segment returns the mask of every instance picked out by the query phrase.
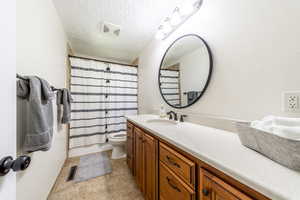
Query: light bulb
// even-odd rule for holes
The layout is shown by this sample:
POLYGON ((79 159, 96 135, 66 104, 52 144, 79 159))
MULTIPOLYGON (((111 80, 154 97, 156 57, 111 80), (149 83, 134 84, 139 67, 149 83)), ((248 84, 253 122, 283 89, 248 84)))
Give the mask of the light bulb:
POLYGON ((170 24, 173 26, 177 26, 181 21, 181 17, 179 13, 179 9, 177 7, 174 11, 170 20, 170 24))
POLYGON ((164 38, 165 36, 165 35, 162 30, 158 30, 158 31, 155 36, 156 39, 160 39, 159 40, 164 38))
POLYGON ((190 15, 194 10, 193 4, 189 3, 185 4, 184 4, 180 10, 180 13, 184 16, 190 15))
POLYGON ((193 5, 195 9, 199 9, 201 6, 203 2, 203 0, 197 0, 192 2, 194 3, 191 5, 193 5))
POLYGON ((163 26, 162 30, 163 32, 163 33, 167 34, 168 33, 172 30, 172 28, 170 24, 170 19, 168 18, 164 21, 163 26))

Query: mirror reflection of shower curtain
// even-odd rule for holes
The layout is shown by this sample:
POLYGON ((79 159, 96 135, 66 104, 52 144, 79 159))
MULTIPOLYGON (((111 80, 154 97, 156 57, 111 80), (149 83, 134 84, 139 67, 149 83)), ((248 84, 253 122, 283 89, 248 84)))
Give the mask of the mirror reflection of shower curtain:
POLYGON ((131 114, 137 114, 137 68, 112 64, 85 59, 73 58, 71 56, 71 90, 74 101, 72 104, 72 120, 70 126, 70 136, 69 149, 96 144, 102 144, 106 142, 107 134, 124 131, 126 131, 126 121, 124 115, 131 114))
POLYGON ((160 69, 160 86, 162 94, 168 103, 175 106, 181 106, 182 101, 181 103, 180 86, 180 72, 177 70, 160 69))

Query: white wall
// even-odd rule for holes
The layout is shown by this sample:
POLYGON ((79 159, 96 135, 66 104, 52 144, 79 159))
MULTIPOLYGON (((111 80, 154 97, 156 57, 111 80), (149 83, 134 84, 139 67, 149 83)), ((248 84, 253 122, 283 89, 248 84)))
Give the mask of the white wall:
MULTIPOLYGON (((23 75, 37 75, 45 79, 51 84, 58 88, 66 87, 66 73, 67 43, 64 31, 53 4, 51 0, 17 0, 17 72, 23 75)), ((17 174, 17 199, 22 200, 46 200, 47 197, 63 165, 66 158, 66 148, 67 136, 66 127, 59 127, 55 122, 54 129, 54 136, 51 149, 46 152, 37 152, 30 154, 32 161, 30 167, 26 171, 17 174)), ((23 118, 19 114, 18 119, 23 118)), ((56 112, 56 105, 54 109, 56 112)), ((56 118, 56 114, 53 116, 56 118)))
POLYGON ((207 51, 205 48, 201 48, 186 55, 179 60, 180 66, 180 74, 182 90, 185 91, 202 91, 206 83, 209 72, 209 60, 207 51))
MULTIPOLYGON (((0 24, 1 28, 0 47, 0 75, 1 73, 0 84, 1 95, 0 102, 0 108, 1 112, 0 119, 1 132, 0 147, 0 159, 6 156, 16 157, 16 126, 15 128, 16 120, 15 108, 16 102, 15 76, 16 70, 16 4, 16 0, 9 0, 11 1, 2 2, 2 6, 0 8, 0 24)), ((0 199, 7 200, 16 200, 16 174, 12 171, 5 176, 0 177, 0 199)))
POLYGON ((139 74, 139 97, 140 113, 147 113, 156 111, 163 100, 159 93, 157 82, 157 76, 160 62, 166 48, 179 36, 190 33, 198 34, 206 40, 213 54, 214 66, 211 83, 200 101, 188 108, 180 111, 195 115, 202 115, 250 120, 263 117, 268 114, 288 116, 300 116, 292 115, 282 112, 282 92, 289 90, 300 90, 300 36, 300 28, 299 24, 300 14, 300 1, 292 0, 283 2, 279 0, 250 0, 246 1, 234 0, 221 1, 215 0, 204 1, 200 11, 190 19, 164 41, 154 40, 148 45, 140 55, 139 74))
POLYGON ((185 55, 179 59, 178 63, 180 63, 180 75, 181 89, 182 105, 187 105, 187 95, 184 95, 185 92, 192 91, 202 91, 207 81, 209 73, 209 58, 208 51, 204 47, 196 50, 185 55))

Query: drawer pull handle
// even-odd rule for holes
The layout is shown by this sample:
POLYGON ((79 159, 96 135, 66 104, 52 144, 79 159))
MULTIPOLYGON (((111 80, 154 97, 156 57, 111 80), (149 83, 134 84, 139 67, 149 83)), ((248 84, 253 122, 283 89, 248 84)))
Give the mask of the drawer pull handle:
POLYGON ((167 159, 169 163, 179 168, 181 168, 179 164, 174 161, 173 159, 168 156, 166 156, 167 159))
POLYGON ((181 192, 181 190, 173 183, 172 182, 170 178, 168 177, 166 177, 167 180, 169 185, 175 190, 179 192, 181 192))
POLYGON ((209 190, 205 189, 203 189, 202 192, 204 196, 208 196, 209 194, 209 190))

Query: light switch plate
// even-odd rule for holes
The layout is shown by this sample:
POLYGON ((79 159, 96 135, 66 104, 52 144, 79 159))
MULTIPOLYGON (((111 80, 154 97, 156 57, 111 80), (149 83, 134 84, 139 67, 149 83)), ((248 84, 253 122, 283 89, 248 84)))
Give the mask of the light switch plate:
POLYGON ((283 108, 284 112, 299 113, 300 113, 300 91, 291 91, 287 92, 284 92, 283 95, 283 108))

